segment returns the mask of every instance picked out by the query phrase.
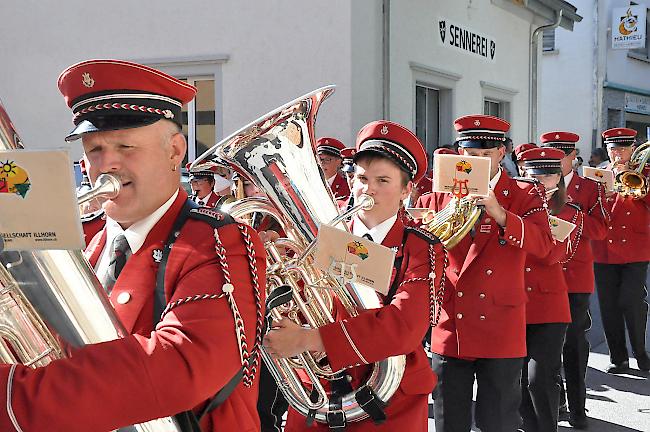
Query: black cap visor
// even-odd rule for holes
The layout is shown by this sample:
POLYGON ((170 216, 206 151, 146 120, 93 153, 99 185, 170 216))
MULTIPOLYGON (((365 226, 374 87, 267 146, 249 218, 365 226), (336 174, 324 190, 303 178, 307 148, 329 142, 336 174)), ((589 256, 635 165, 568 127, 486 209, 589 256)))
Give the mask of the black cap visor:
POLYGON ((464 139, 462 140, 457 140, 458 147, 463 148, 489 149, 495 148, 499 147, 505 143, 505 141, 499 140, 480 140, 464 139))
POLYGON ((117 130, 135 128, 146 126, 155 123, 163 118, 158 115, 154 115, 143 113, 135 113, 127 115, 111 115, 93 116, 88 119, 80 121, 72 131, 66 136, 65 140, 69 142, 79 139, 83 134, 88 133, 96 132, 117 130))

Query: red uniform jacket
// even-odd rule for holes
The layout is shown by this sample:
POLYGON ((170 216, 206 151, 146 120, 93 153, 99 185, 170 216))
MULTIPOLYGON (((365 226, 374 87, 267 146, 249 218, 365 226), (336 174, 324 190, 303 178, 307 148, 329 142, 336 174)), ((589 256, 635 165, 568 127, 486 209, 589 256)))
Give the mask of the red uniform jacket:
POLYGON ((569 237, 563 242, 557 242, 546 257, 541 258, 528 254, 526 258, 525 276, 526 292, 528 296, 528 302, 526 306, 526 324, 555 323, 571 323, 571 318, 568 297, 568 287, 564 277, 562 267, 564 262, 569 260, 574 249, 580 240, 580 233, 584 217, 581 211, 568 203, 557 216, 576 225, 576 227, 569 237))
MULTIPOLYGON (((404 242, 405 227, 398 218, 382 243, 386 247, 397 248, 397 257, 403 256, 400 270, 392 273, 401 283, 392 301, 382 308, 364 311, 358 317, 350 318, 342 307, 336 308, 339 321, 319 328, 332 370, 351 368, 346 370, 353 378, 352 387, 357 389, 372 369, 365 364, 373 363, 391 356, 407 354, 406 369, 400 386, 386 407, 387 421, 378 427, 370 420, 348 423, 345 431, 427 431, 427 396, 434 388, 437 380, 422 346, 422 341, 429 326, 430 316, 429 304, 432 286, 430 275, 435 272, 434 285, 438 290, 444 267, 444 250, 440 243, 433 244, 413 233, 408 233, 404 242), (435 254, 435 269, 430 268, 430 246, 435 254)), ((309 430, 328 430, 327 424, 319 424, 307 429, 304 417, 290 409, 285 432, 309 430)))
POLYGON ((343 199, 347 198, 350 194, 350 190, 347 181, 345 177, 341 172, 337 172, 336 176, 330 188, 336 200, 343 199))
MULTIPOLYGON (((613 195, 605 200, 605 207, 611 218, 609 228, 604 239, 592 242, 594 261, 598 263, 615 264, 650 261, 650 194, 643 199, 624 198, 618 194, 613 195)), ((647 175, 650 170, 645 170, 647 175)))
POLYGON ((104 227, 106 218, 103 210, 86 216, 82 216, 81 218, 84 237, 84 241, 87 246, 98 232, 100 232, 104 227))
POLYGON ((579 244, 572 259, 563 266, 565 277, 570 293, 594 293, 594 278, 593 263, 594 259, 591 245, 591 241, 604 239, 609 221, 609 214, 603 204, 605 199, 603 186, 599 183, 590 179, 581 177, 574 173, 573 177, 567 188, 567 194, 570 202, 579 205, 584 214, 584 224, 579 244))
MULTIPOLYGON (((122 304, 112 301, 116 311, 130 335, 123 339, 87 346, 73 352, 70 358, 58 360, 38 370, 18 365, 13 378, 11 404, 18 423, 23 431, 86 431, 101 432, 173 414, 199 406, 227 383, 241 367, 239 344, 233 324, 233 314, 226 298, 186 301, 166 314, 153 330, 153 297, 157 267, 153 253, 161 249, 188 194, 181 190, 176 201, 149 233, 141 249, 128 260, 113 289, 111 299, 117 298, 123 293, 130 293, 130 299, 122 304)), ((224 277, 215 249, 215 231, 208 223, 189 219, 182 230, 170 253, 165 276, 167 300, 171 302, 205 294, 221 294, 224 277)), ((252 350, 255 339, 257 321, 247 249, 237 223, 217 229, 225 250, 236 302, 244 322, 248 348, 252 350)), ((203 432, 259 431, 260 426, 256 408, 258 379, 250 389, 240 383, 227 400, 202 421, 203 432)), ((248 230, 251 239, 263 302, 265 279, 265 254, 259 238, 252 230, 248 230)), ((95 264, 104 246, 106 235, 102 231, 87 249, 91 263, 95 264)), ((0 431, 14 431, 7 409, 0 411, 0 431)), ((0 366, 0 386, 7 388, 10 366, 0 366)), ((7 406, 6 391, 2 391, 1 404, 7 406)))
MULTIPOLYGON (((461 358, 509 358, 524 357, 526 353, 525 332, 526 318, 525 314, 526 292, 524 288, 524 269, 527 252, 543 257, 548 254, 553 244, 547 215, 542 202, 543 187, 517 181, 508 177, 503 170, 494 190, 497 199, 507 214, 505 228, 500 228, 492 218, 485 213, 475 226, 474 238, 467 234, 449 253, 449 265, 447 269, 447 284, 440 324, 432 330, 432 351, 442 355, 461 358)), ((443 209, 452 197, 444 193, 433 193, 422 196, 416 207, 432 209, 437 212, 443 209)))

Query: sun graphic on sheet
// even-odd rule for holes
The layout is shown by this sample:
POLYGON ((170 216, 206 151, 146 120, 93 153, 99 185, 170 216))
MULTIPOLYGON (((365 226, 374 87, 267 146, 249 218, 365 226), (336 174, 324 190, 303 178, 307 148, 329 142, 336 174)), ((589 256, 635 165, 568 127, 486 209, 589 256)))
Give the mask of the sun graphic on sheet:
POLYGON ((13 161, 7 160, 5 161, 0 161, 0 193, 13 194, 17 194, 24 199, 31 186, 27 171, 18 165, 13 161))

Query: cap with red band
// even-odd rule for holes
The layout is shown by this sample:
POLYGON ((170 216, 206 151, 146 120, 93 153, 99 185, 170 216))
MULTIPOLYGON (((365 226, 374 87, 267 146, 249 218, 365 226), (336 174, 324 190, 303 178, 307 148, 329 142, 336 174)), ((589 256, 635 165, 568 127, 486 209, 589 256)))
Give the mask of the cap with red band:
POLYGON ((79 138, 83 133, 139 127, 151 124, 161 119, 168 119, 182 127, 181 108, 195 97, 196 91, 195 87, 157 70, 131 62, 105 59, 106 60, 91 60, 72 65, 61 74, 58 80, 58 86, 67 104, 73 111, 75 128, 65 139, 69 141, 79 138))
POLYGON ((520 154, 518 159, 524 163, 524 167, 527 173, 532 174, 552 174, 557 173, 561 174, 561 161, 565 156, 565 152, 559 149, 543 147, 541 148, 536 147, 525 151, 520 154))
POLYGON ((343 160, 343 165, 341 169, 344 172, 354 172, 354 162, 353 158, 355 153, 356 153, 356 149, 352 148, 344 148, 341 152, 341 156, 343 160))
POLYGON ((361 156, 370 152, 378 154, 389 159, 410 175, 411 179, 416 182, 425 174, 427 165, 427 155, 419 139, 409 130, 399 124, 385 120, 371 122, 364 126, 357 135, 356 146, 357 151, 354 157, 355 164, 361 156))
POLYGON ((540 141, 543 147, 551 147, 556 148, 562 150, 567 154, 571 153, 576 147, 576 142, 578 142, 580 138, 577 134, 571 132, 557 131, 554 131, 545 133, 540 136, 540 141))
POLYGON ((488 149, 498 147, 504 144, 508 139, 506 135, 510 128, 510 124, 506 121, 497 117, 486 115, 467 115, 459 118, 455 120, 454 125, 455 129, 458 133, 458 137, 456 141, 459 147, 464 148, 475 148, 488 149))
POLYGON ((538 146, 534 143, 526 143, 515 146, 514 153, 518 161, 521 161, 520 157, 522 153, 528 150, 538 148, 538 146))
POLYGON ((316 145, 316 154, 328 154, 335 157, 341 158, 341 150, 345 149, 345 145, 340 141, 334 138, 328 137, 322 137, 317 140, 316 145))
POLYGON ((602 133, 603 143, 608 147, 626 147, 634 145, 637 134, 636 130, 628 128, 613 128, 607 130, 602 133))

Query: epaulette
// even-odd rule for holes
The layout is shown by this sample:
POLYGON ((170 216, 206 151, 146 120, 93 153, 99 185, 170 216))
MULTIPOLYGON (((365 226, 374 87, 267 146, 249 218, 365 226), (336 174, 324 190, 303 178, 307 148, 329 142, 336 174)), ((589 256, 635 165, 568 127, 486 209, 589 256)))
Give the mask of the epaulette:
POLYGON ((190 208, 189 215, 192 219, 200 220, 205 222, 209 224, 214 228, 219 228, 223 226, 235 223, 235 219, 227 213, 217 210, 207 208, 198 207, 194 208, 190 208))
POLYGON ((99 218, 105 217, 104 216, 104 212, 103 208, 94 212, 87 213, 83 215, 81 215, 80 219, 82 223, 85 223, 90 222, 99 218))
POLYGON ((405 229, 408 234, 413 234, 431 244, 436 244, 441 242, 436 236, 429 232, 421 228, 417 227, 409 226, 405 226, 405 229))
POLYGON ((578 204, 574 202, 567 202, 566 204, 571 207, 579 211, 582 211, 582 209, 579 204, 578 204))

